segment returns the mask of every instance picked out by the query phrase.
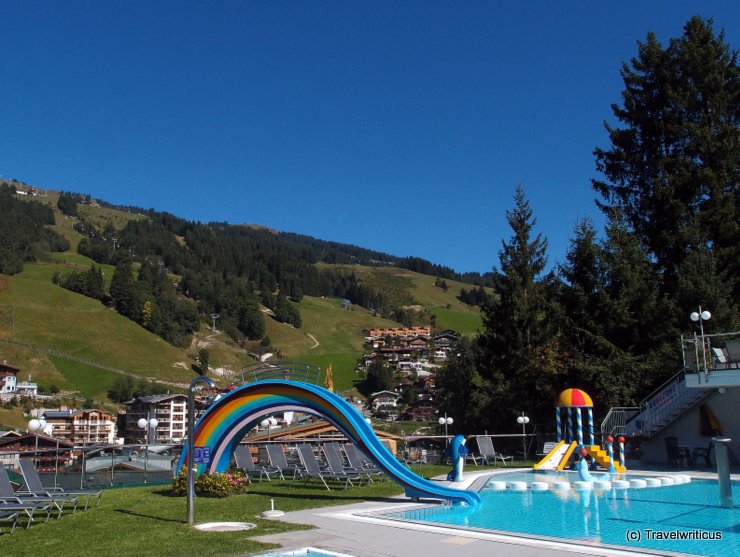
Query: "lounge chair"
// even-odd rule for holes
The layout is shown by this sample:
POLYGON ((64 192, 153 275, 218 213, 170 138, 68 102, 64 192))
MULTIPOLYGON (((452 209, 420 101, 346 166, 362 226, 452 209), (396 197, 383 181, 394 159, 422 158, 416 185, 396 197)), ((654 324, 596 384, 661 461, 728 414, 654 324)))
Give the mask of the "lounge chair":
POLYGON ((70 498, 78 498, 85 497, 86 499, 84 510, 86 511, 89 507, 90 502, 93 497, 98 497, 96 506, 99 506, 102 495, 102 489, 98 490, 67 490, 59 487, 45 488, 43 485, 32 460, 28 459, 20 459, 20 467, 27 489, 23 492, 43 497, 56 496, 66 496, 70 498))
POLYGON ((367 458, 359 450, 355 445, 350 443, 343 446, 344 452, 351 467, 357 469, 361 469, 367 475, 370 482, 373 482, 372 475, 378 475, 382 480, 383 474, 383 470, 368 462, 367 458))
POLYGON ((344 481, 344 486, 346 490, 351 484, 354 488, 352 481, 352 477, 346 474, 334 472, 328 469, 322 470, 310 445, 306 444, 297 445, 298 452, 302 462, 306 470, 306 481, 311 478, 317 478, 321 480, 327 490, 331 490, 325 479, 335 480, 339 482, 344 481))
POLYGON ((500 460, 506 467, 507 460, 512 460, 514 457, 502 455, 501 453, 496 452, 493 446, 491 436, 476 436, 480 456, 486 464, 495 463, 496 460, 500 460))
MULTIPOLYGON (((58 517, 61 516, 64 504, 69 500, 65 497, 43 497, 31 495, 20 495, 14 491, 9 477, 7 471, 4 466, 0 463, 0 510, 12 512, 17 511, 23 511, 28 517, 27 529, 34 520, 33 515, 36 512, 45 512, 46 516, 45 523, 49 520, 52 510, 56 508, 58 511, 58 517)), ((73 501, 74 506, 73 511, 75 510, 77 501, 73 501)))
POLYGON ((667 462, 669 466, 676 468, 683 467, 684 460, 687 467, 693 467, 693 461, 688 448, 683 446, 679 446, 677 437, 670 436, 664 438, 665 447, 667 455, 667 462))
POLYGON ((711 442, 705 447, 695 447, 692 452, 691 457, 692 462, 695 463, 701 458, 705 461, 707 468, 711 468, 711 458, 712 444, 711 442))
POLYGON ((363 474, 369 477, 367 474, 362 468, 355 468, 350 465, 345 465, 344 458, 339 444, 334 442, 331 442, 323 444, 323 451, 328 467, 328 469, 335 473, 346 475, 361 481, 363 474))
POLYGON ((264 476, 271 482, 271 475, 283 476, 277 468, 256 464, 253 459, 250 449, 247 445, 239 445, 234 452, 235 463, 238 470, 244 472, 250 482, 252 477, 257 476, 260 482, 264 476))
POLYGON ((0 505, 0 521, 7 522, 11 522, 10 530, 9 534, 12 535, 18 522, 21 510, 8 508, 4 505, 0 505))
POLYGON ((304 469, 298 466, 289 464, 287 461, 282 445, 274 444, 276 445, 266 445, 266 448, 270 465, 274 468, 278 470, 281 479, 285 479, 285 473, 291 473, 292 479, 301 478, 304 474, 304 469))
POLYGON ((35 521, 33 514, 38 511, 46 512, 46 518, 44 522, 47 523, 50 517, 51 512, 53 508, 53 504, 49 502, 30 504, 17 503, 0 501, 0 521, 13 521, 9 534, 12 534, 23 513, 27 517, 26 530, 30 527, 31 523, 35 521))

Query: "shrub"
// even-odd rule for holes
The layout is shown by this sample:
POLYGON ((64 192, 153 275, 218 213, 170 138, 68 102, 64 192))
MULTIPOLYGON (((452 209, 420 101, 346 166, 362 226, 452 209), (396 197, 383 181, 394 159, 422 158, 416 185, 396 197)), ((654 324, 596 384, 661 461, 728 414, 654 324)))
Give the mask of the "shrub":
MULTIPOLYGON (((242 494, 248 491, 249 479, 241 472, 230 472, 211 474, 205 473, 196 478, 195 485, 195 490, 196 494, 202 496, 223 498, 233 494, 242 494)), ((172 491, 177 495, 184 496, 187 492, 187 467, 183 467, 177 477, 173 478, 172 491)))

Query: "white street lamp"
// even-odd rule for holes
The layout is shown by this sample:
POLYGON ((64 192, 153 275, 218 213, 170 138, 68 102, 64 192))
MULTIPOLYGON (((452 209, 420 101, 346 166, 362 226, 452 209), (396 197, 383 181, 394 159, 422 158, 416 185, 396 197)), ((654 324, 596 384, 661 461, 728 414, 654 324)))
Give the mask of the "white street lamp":
POLYGON ((695 322, 699 322, 702 348, 702 353, 704 368, 704 372, 707 373, 707 363, 706 352, 705 337, 703 327, 703 322, 711 319, 712 315, 708 310, 702 310, 701 306, 699 306, 699 312, 692 312, 690 315, 690 319, 695 322))
POLYGON ((33 418, 28 423, 28 429, 35 434, 35 448, 34 457, 37 462, 38 460, 38 440, 39 432, 43 433, 47 426, 48 425, 46 421, 42 419, 37 419, 33 418))
POLYGON ((275 418, 271 416, 271 417, 266 418, 261 421, 260 424, 263 428, 267 428, 268 433, 267 434, 267 440, 269 443, 270 439, 270 435, 271 427, 276 426, 278 422, 277 422, 276 418, 275 418))
POLYGON ((148 477, 148 456, 149 450, 148 446, 152 443, 152 434, 155 432, 159 422, 156 418, 147 419, 145 418, 140 418, 137 423, 140 428, 146 430, 145 436, 144 473, 144 483, 147 483, 148 477))
POLYGON ((449 436, 448 435, 448 426, 453 424, 454 422, 453 418, 452 417, 448 417, 446 413, 445 413, 444 417, 440 417, 437 422, 441 425, 439 426, 444 426, 445 433, 445 437, 449 436))
POLYGON ((526 441, 526 425, 531 420, 522 412, 521 416, 517 417, 517 423, 521 424, 522 428, 523 457, 525 461, 527 460, 526 441))
POLYGON ((145 437, 145 444, 152 444, 152 434, 157 428, 159 421, 155 418, 148 419, 144 418, 140 418, 137 423, 138 427, 142 429, 146 430, 145 437))

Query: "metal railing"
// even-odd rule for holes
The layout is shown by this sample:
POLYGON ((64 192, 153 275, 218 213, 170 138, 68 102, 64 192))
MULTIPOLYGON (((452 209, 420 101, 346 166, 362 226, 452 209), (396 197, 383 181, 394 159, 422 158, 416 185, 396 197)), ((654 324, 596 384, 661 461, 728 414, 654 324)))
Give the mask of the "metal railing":
POLYGON ((601 435, 606 436, 610 435, 614 436, 619 435, 624 435, 627 430, 627 423, 640 414, 641 407, 613 407, 608 412, 601 425, 601 435))
MULTIPOLYGON (((15 449, 0 453, 0 462, 13 472, 18 472, 20 459, 33 458, 44 486, 71 489, 80 489, 96 487, 116 487, 154 483, 168 483, 172 481, 183 447, 182 443, 173 444, 89 445, 65 446, 24 450, 15 449)), ((445 450, 454 435, 440 435, 410 436, 400 435, 394 438, 396 455, 400 459, 411 462, 410 455, 415 452, 426 451, 425 464, 445 463, 445 450)), ((521 456, 522 438, 527 441, 528 458, 534 458, 537 450, 538 436, 535 432, 524 435, 520 433, 492 435, 496 451, 503 454, 521 456)), ((299 439, 260 441, 248 444, 257 448, 260 456, 264 451, 258 449, 270 444, 286 445, 290 453, 298 443, 309 443, 317 446, 328 441, 346 442, 347 438, 342 433, 334 432, 330 434, 310 435, 299 439)), ((14 481, 23 482, 19 475, 14 477, 14 481)))
POLYGON ((694 333, 693 337, 681 338, 682 353, 684 368, 687 372, 710 374, 715 371, 725 369, 737 369, 740 365, 740 360, 737 353, 740 348, 740 330, 735 332, 698 335, 694 333))
POLYGON ((685 370, 681 369, 644 399, 640 404, 639 429, 649 437, 670 423, 688 408, 692 406, 707 395, 707 390, 687 388, 685 378, 685 370))
POLYGON ((271 379, 279 379, 318 384, 320 379, 321 367, 304 363, 284 361, 278 361, 267 364, 260 364, 255 368, 243 370, 241 373, 240 379, 232 384, 236 386, 260 380, 271 379))
POLYGON ((100 444, 30 450, 10 450, 0 453, 0 462, 12 471, 18 471, 20 459, 33 459, 43 483, 47 487, 60 487, 71 489, 93 487, 107 487, 137 484, 171 482, 182 448, 182 444, 156 445, 114 445, 100 444))

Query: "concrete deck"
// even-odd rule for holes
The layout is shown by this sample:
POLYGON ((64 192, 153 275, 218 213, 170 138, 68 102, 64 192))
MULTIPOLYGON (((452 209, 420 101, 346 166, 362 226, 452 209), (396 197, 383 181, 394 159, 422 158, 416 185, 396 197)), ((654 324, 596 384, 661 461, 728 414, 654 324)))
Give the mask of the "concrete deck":
MULTIPOLYGON (((532 557, 544 555, 555 557, 590 555, 629 557, 661 554, 621 550, 602 546, 579 545, 521 537, 514 535, 458 529, 450 527, 411 523, 368 515, 373 513, 402 511, 419 505, 402 496, 382 502, 369 502, 344 506, 315 509, 288 513, 280 519, 292 523, 313 525, 315 529, 290 532, 254 538, 259 541, 281 544, 285 550, 312 547, 343 553, 358 557, 448 557, 452 553, 463 552, 466 557, 489 557, 493 555, 504 555, 508 557, 532 557)), ((454 486, 466 488, 477 479, 492 474, 489 470, 485 472, 467 472, 465 481, 454 486)), ((716 473, 689 471, 682 471, 696 478, 707 477, 716 479, 716 473)), ((733 479, 738 480, 740 476, 732 475, 733 479)), ((649 474, 645 470, 639 474, 649 474)))

